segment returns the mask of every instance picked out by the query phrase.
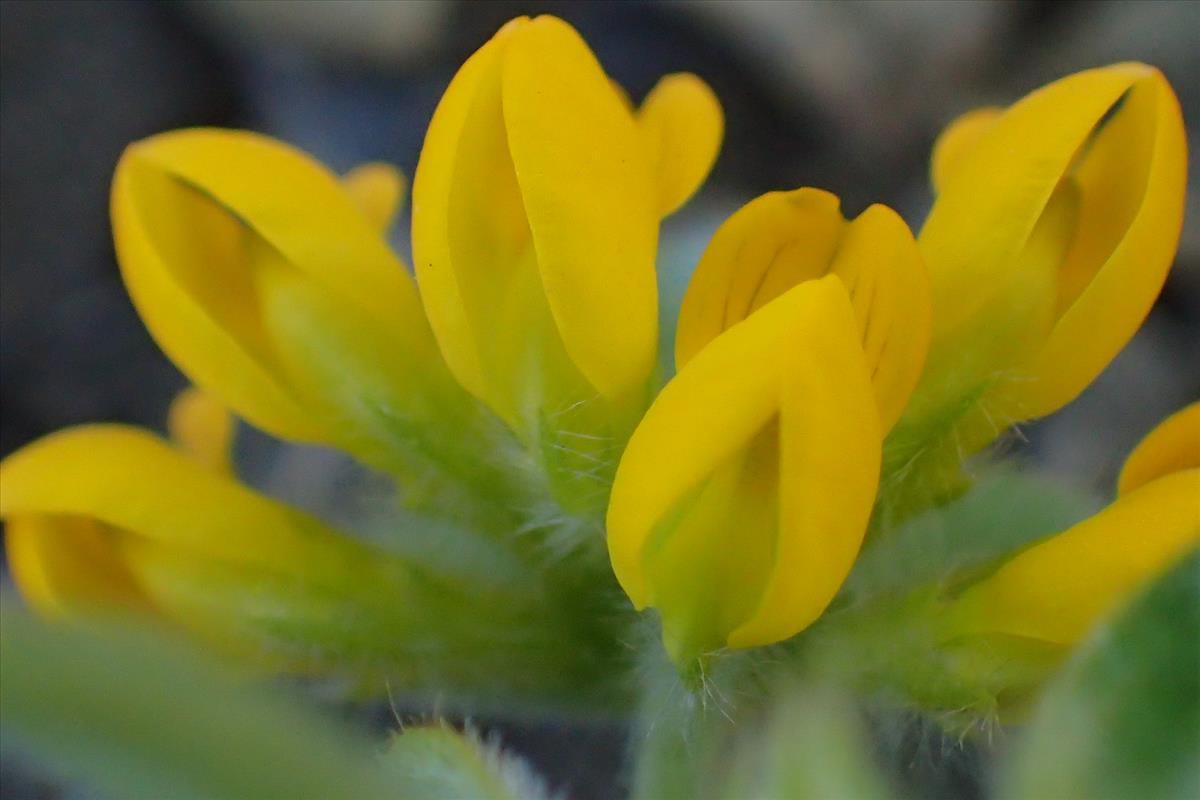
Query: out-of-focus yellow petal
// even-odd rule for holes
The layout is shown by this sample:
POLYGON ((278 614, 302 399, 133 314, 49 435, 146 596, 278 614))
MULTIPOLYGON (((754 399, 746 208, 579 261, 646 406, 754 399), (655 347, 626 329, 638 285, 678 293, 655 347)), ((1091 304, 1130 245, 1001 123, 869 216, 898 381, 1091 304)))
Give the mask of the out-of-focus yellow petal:
MULTIPOLYGON (((1118 480, 1118 494, 1123 495, 1136 489, 1151 481, 1173 472, 1200 467, 1200 402, 1196 402, 1175 413, 1162 422, 1142 440, 1127 458, 1118 480)), ((1195 500, 1200 505, 1200 496, 1195 500)))
POLYGON ((933 285, 934 354, 957 351, 963 355, 950 368, 974 370, 978 382, 1005 375, 983 403, 995 418, 1017 421, 1047 414, 1073 399, 1103 368, 1136 330, 1160 289, 1174 252, 1182 219, 1186 150, 1177 102, 1160 73, 1137 63, 1079 72, 1032 93, 988 123, 978 120, 946 145, 938 198, 918 239, 933 285))
POLYGON ((502 88, 505 130, 545 292, 565 348, 578 368, 603 397, 620 398, 641 389, 653 369, 657 345, 657 294, 655 274, 658 217, 654 189, 635 125, 591 51, 575 31, 559 19, 543 16, 517 28, 504 61, 502 88))
POLYGON ((1100 513, 1012 558, 995 573, 962 596, 955 611, 956 628, 965 633, 998 633, 1025 637, 1069 645, 1081 639, 1098 619, 1109 612, 1140 585, 1165 569, 1170 563, 1200 541, 1200 469, 1191 468, 1160 477, 1126 493, 1100 513))
POLYGON ((950 174, 965 155, 971 151, 983 135, 992 128, 1003 109, 996 107, 983 107, 963 114, 951 122, 940 134, 934 145, 931 161, 931 178, 935 192, 939 192, 950 174))
POLYGON ((724 117, 719 101, 710 87, 694 74, 678 73, 663 77, 644 100, 637 113, 637 125, 652 166, 656 166, 660 213, 665 216, 675 211, 693 195, 707 176, 719 152, 724 130, 724 117))
POLYGON ((27 603, 44 615, 51 617, 64 617, 79 613, 113 611, 149 610, 145 597, 120 555, 116 532, 90 518, 33 513, 16 515, 8 519, 5 526, 5 545, 11 576, 27 603))
POLYGON ((231 453, 235 422, 232 416, 224 405, 212 395, 196 387, 189 387, 178 394, 171 404, 168 415, 167 425, 171 438, 178 448, 198 462, 214 470, 225 472, 231 472, 231 453))
POLYGON ((411 565, 324 526, 320 521, 261 496, 178 451, 146 431, 119 425, 95 425, 63 430, 25 447, 0 462, 0 513, 7 525, 7 546, 18 588, 34 607, 50 615, 85 617, 110 614, 146 613, 178 625, 233 654, 293 667, 311 665, 325 654, 343 658, 349 648, 379 648, 378 642, 402 636, 419 615, 406 611, 415 595, 424 601, 439 594, 444 585, 425 579, 415 580, 411 565))
POLYGON ((851 305, 839 279, 832 276, 798 285, 718 336, 685 365, 655 400, 624 451, 613 487, 608 514, 609 551, 617 578, 637 608, 653 605, 661 611, 668 650, 678 660, 727 644, 742 647, 776 641, 798 632, 820 614, 849 569, 866 526, 878 477, 880 436, 877 415, 851 305))
POLYGON ((354 201, 371 222, 382 232, 387 232, 403 205, 403 197, 407 185, 404 175, 393 165, 381 162, 370 162, 355 167, 342 178, 343 185, 354 201))
POLYGON ((174 450, 164 440, 138 429, 119 425, 89 425, 60 431, 26 446, 0 462, 0 517, 17 520, 36 514, 82 518, 208 558, 275 571, 297 570, 318 580, 325 576, 344 580, 346 564, 337 562, 338 549, 329 547, 330 539, 338 538, 318 521, 263 497, 174 450))
POLYGON ((680 369, 718 334, 799 283, 834 274, 843 281, 851 297, 859 324, 861 345, 869 365, 885 431, 899 416, 921 372, 930 335, 929 288, 921 259, 907 225, 891 210, 879 205, 872 206, 850 223, 841 216, 838 197, 817 189, 805 188, 790 192, 772 192, 755 199, 731 216, 717 231, 697 267, 682 304, 676 339, 676 363, 680 369))

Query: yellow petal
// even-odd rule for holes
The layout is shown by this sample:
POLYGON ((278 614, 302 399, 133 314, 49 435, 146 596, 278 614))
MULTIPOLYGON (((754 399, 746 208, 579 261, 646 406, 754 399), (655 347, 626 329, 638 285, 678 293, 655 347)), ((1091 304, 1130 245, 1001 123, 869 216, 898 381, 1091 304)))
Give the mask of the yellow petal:
POLYGON ((5 546, 11 575, 22 596, 34 608, 47 617, 65 617, 81 613, 111 612, 149 609, 146 599, 120 554, 116 532, 91 519, 83 517, 28 513, 15 515, 7 520, 5 528, 5 546))
POLYGON ((873 507, 879 477, 882 429, 873 398, 870 374, 855 340, 854 320, 839 287, 826 282, 818 288, 829 297, 815 303, 800 332, 806 345, 792 348, 784 359, 780 424, 780 517, 774 564, 755 613, 729 636, 729 646, 742 647, 771 643, 792 636, 812 623, 831 601, 855 562, 873 507))
POLYGON ((488 324, 491 302, 502 290, 512 268, 528 244, 528 231, 505 143, 499 97, 500 60, 513 30, 528 20, 519 17, 508 24, 463 64, 444 93, 429 124, 413 182, 412 241, 415 271, 428 317, 445 360, 460 384, 479 398, 487 400, 492 396, 480 353, 491 333, 488 324))
POLYGON ((939 192, 963 157, 972 150, 984 134, 992 128, 1003 109, 995 107, 983 107, 963 114, 950 123, 939 136, 934 145, 931 161, 931 178, 935 191, 939 192))
POLYGON ((582 374, 607 399, 621 398, 642 389, 655 365, 657 342, 657 293, 655 271, 658 223, 654 189, 634 122, 587 45, 571 27, 557 18, 543 16, 516 28, 504 60, 502 87, 505 130, 547 300, 566 350, 582 374))
POLYGON ((235 421, 223 404, 211 395, 195 387, 189 387, 178 394, 170 406, 168 417, 168 431, 177 447, 198 462, 212 469, 223 472, 231 472, 231 453, 235 421))
POLYGON ((1151 481, 1127 493, 1098 514, 1014 557, 988 578, 963 595, 954 614, 963 633, 997 633, 1027 637, 1062 644, 1071 644, 1080 640, 1097 620, 1111 611, 1142 584, 1158 574, 1200 541, 1200 468, 1178 471, 1151 481))
POLYGON ((1173 260, 1182 227, 1187 167, 1187 145, 1178 101, 1160 72, 1151 71, 1136 81, 1113 116, 1098 133, 1073 174, 1080 196, 1079 226, 1060 276, 1059 316, 1044 346, 1022 371, 1032 379, 1018 401, 1025 416, 1041 416, 1070 402, 1101 372, 1138 329, 1158 295, 1173 260))
POLYGON ((656 167, 659 212, 665 216, 675 211, 693 195, 707 176, 718 154, 724 130, 724 117, 719 101, 709 86, 696 76, 688 73, 678 73, 663 77, 646 97, 637 113, 637 125, 652 166, 656 167))
POLYGON ((196 383, 211 391, 254 424, 287 438, 327 442, 336 438, 311 411, 310 387, 298 386, 289 370, 303 371, 303 357, 264 320, 263 258, 285 267, 328 299, 352 325, 374 324, 379 341, 426 365, 433 352, 417 296, 404 269, 335 177, 302 154, 272 140, 249 133, 200 129, 158 135, 130 147, 119 164, 113 187, 114 233, 123 276, 136 306, 157 342, 196 383))
POLYGON ((922 372, 932 329, 928 277, 909 228, 893 210, 878 204, 869 207, 846 227, 831 269, 845 283, 853 304, 860 331, 861 344, 869 369, 884 433, 888 432, 899 418, 922 372))
POLYGON ((954 330, 978 313, 1007 274, 1006 269, 1026 244, 1054 191, 1097 124, 1128 89, 1145 72, 1145 68, 1125 67, 1086 71, 1061 80, 1034 92, 1007 110, 958 161, 956 170, 951 171, 921 232, 919 241, 932 280, 935 335, 954 330))
POLYGON ((676 339, 676 365, 681 368, 718 334, 797 284, 834 273, 842 279, 851 295, 885 430, 889 429, 899 416, 922 370, 931 328, 927 277, 913 238, 904 222, 887 207, 873 205, 850 223, 842 217, 837 197, 821 190, 804 188, 795 191, 767 193, 741 208, 718 229, 695 270, 681 308, 676 339))
POLYGON ((381 232, 386 233, 402 207, 406 182, 403 174, 391 164, 380 162, 370 162, 355 167, 342 178, 343 184, 351 197, 372 224, 381 232))
MULTIPOLYGON (((513 20, 472 56, 454 78, 434 114, 418 166, 413 189, 413 248, 418 283, 441 351, 459 383, 484 402, 532 445, 564 410, 589 406, 585 413, 602 418, 601 408, 628 413, 644 396, 656 349, 657 302, 653 264, 658 222, 650 173, 638 141, 633 117, 587 47, 564 22, 547 18, 513 20)), ((574 431, 608 435, 574 419, 574 431)))
POLYGON ((938 198, 919 238, 932 283, 935 350, 988 349, 988 339, 1012 339, 1022 346, 1003 348, 1004 358, 974 357, 974 368, 981 376, 1003 374, 1016 377, 998 388, 988 403, 995 415, 1016 420, 1044 415, 1068 402, 1091 381, 1135 331, 1159 291, 1174 252, 1182 214, 1185 148, 1177 103, 1159 72, 1140 64, 1124 64, 1075 74, 1034 92, 990 122, 960 135, 974 138, 973 144, 949 144, 938 198))
POLYGON ((717 337, 682 368, 657 397, 625 449, 613 487, 607 520, 610 557, 618 580, 638 609, 655 604, 662 614, 667 645, 676 659, 714 645, 750 646, 789 637, 820 614, 849 569, 870 515, 878 473, 880 437, 878 421, 852 309, 841 282, 832 276, 798 285, 717 337))
POLYGON ((1175 413, 1163 421, 1140 442, 1126 460, 1118 480, 1118 493, 1124 495, 1151 481, 1173 472, 1200 467, 1200 402, 1196 402, 1175 413))
POLYGON ((26 446, 0 462, 0 517, 16 520, 38 514, 82 518, 200 556, 275 571, 298 571, 315 579, 344 580, 345 566, 339 549, 329 544, 339 538, 316 520, 263 497, 179 453, 161 439, 138 429, 119 425, 89 425, 60 431, 26 446))
POLYGON ((52 615, 86 615, 145 611, 204 635, 209 643, 230 648, 242 655, 310 664, 325 649, 339 658, 363 640, 404 636, 406 624, 418 618, 404 610, 424 591, 440 596, 428 581, 416 581, 408 564, 336 532, 315 519, 259 495, 171 448, 166 442, 139 429, 116 425, 94 425, 64 430, 29 445, 0 462, 0 517, 5 518, 17 584, 32 604, 52 615), (264 635, 271 651, 264 654, 264 635))

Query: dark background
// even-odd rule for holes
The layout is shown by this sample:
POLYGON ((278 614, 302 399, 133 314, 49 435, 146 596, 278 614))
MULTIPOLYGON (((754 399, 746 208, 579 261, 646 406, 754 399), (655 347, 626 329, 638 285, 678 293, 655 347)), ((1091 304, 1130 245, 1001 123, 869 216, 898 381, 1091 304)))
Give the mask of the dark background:
MULTIPOLYGON (((411 175, 432 109, 457 66, 505 20, 520 13, 555 13, 577 26, 612 75, 638 100, 664 72, 696 71, 716 89, 727 114, 727 138, 713 176, 699 197, 663 228, 666 285, 678 288, 717 223, 737 206, 764 191, 812 184, 838 193, 849 215, 876 201, 888 203, 917 226, 928 207, 927 156, 940 127, 971 106, 1009 102, 1047 81, 1080 69, 1131 58, 1162 67, 1181 98, 1194 152, 1200 123, 1200 2, 847 2, 843 3, 595 2, 239 2, 0 2, 0 456, 60 426, 111 419, 161 427, 167 403, 184 380, 150 340, 126 297, 114 262, 107 218, 108 182, 123 146, 157 131, 191 125, 245 126, 292 141, 341 172, 362 160, 388 159, 411 175)), ((1194 176, 1189 211, 1177 263, 1147 326, 1095 385, 1067 410, 1028 429, 1027 457, 1081 485, 1107 492, 1125 451, 1163 415, 1200 396, 1200 242, 1194 176)), ((620 755, 619 734, 575 730, 567 744, 538 767, 564 781, 588 765, 610 775, 620 755)), ((327 473, 322 462, 266 447, 258 468, 267 486, 284 495, 310 494, 327 473)), ((561 731, 511 731, 509 743, 538 754, 538 738, 562 741, 561 731)), ((577 796, 605 796, 604 783, 576 780, 577 796)), ((407 224, 397 225, 397 247, 407 250, 407 224)))

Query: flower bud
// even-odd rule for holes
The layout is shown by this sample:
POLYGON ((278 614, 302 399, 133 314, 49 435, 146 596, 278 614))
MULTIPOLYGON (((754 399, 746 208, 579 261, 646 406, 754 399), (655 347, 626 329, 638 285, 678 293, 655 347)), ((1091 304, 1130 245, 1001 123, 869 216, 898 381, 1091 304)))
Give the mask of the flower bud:
POLYGON ((433 431, 461 423, 470 405, 441 364, 412 280, 381 233, 398 202, 400 182, 396 173, 377 165, 351 175, 345 185, 315 162, 287 145, 247 132, 195 128, 158 135, 130 146, 118 165, 112 190, 112 215, 117 254, 129 294, 153 337, 190 378, 255 425, 284 438, 341 447, 374 465, 393 469, 413 453, 429 457, 433 431))
POLYGON ((1137 330, 1160 291, 1173 258, 1182 226, 1187 155, 1180 106, 1160 72, 1141 64, 1128 63, 1078 73, 1037 90, 1006 110, 984 109, 964 116, 944 133, 934 151, 933 173, 938 197, 918 239, 932 282, 934 331, 929 366, 905 423, 923 424, 936 417, 954 417, 958 445, 965 453, 982 447, 1010 423, 1045 416, 1071 401, 1098 375, 1137 330))
POLYGON ((967 590, 958 600, 952 612, 954 631, 970 634, 1001 634, 1065 645, 1077 643, 1097 621, 1200 542, 1200 403, 1194 403, 1161 423, 1129 456, 1119 482, 1119 496, 1111 505, 1086 520, 1023 551, 1002 565, 994 574, 967 590))
POLYGON ((657 353, 657 304, 655 262, 659 218, 685 201, 708 171, 720 138, 721 114, 713 94, 691 75, 666 78, 636 116, 578 34, 560 19, 545 17, 514 19, 470 58, 453 79, 433 116, 422 151, 413 187, 413 243, 416 274, 429 317, 446 362, 461 384, 498 414, 555 472, 583 474, 609 463, 646 403, 657 353))
POLYGON ((607 518, 609 551, 618 580, 637 608, 656 607, 661 616, 666 647, 678 664, 723 646, 746 647, 779 641, 800 631, 820 615, 850 569, 863 536, 874 499, 880 459, 879 417, 851 303, 836 275, 800 283, 721 334, 691 358, 660 393, 629 441, 616 475, 607 518))

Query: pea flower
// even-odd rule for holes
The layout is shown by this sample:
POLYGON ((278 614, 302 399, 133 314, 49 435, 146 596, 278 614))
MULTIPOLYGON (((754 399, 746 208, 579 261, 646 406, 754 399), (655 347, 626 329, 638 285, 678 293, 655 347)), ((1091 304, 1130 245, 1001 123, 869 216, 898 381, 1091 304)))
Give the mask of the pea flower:
POLYGON ((1183 222, 1187 146, 1178 102, 1161 72, 1142 64, 1128 63, 1080 72, 1035 91, 1006 110, 984 109, 967 114, 948 128, 935 147, 932 172, 938 196, 918 238, 932 286, 934 328, 928 368, 902 426, 911 451, 927 448, 931 434, 953 427, 954 458, 985 446, 1008 424, 1047 415, 1071 401, 1098 375, 1136 331, 1159 293, 1173 258, 1183 222))
POLYGON ((343 533, 312 516, 257 493, 236 480, 230 458, 234 424, 230 413, 209 394, 190 388, 174 401, 169 418, 170 442, 146 430, 112 423, 67 428, 26 446, 0 462, 0 517, 5 521, 5 546, 13 580, 27 602, 44 616, 61 621, 130 616, 187 631, 206 644, 253 665, 304 673, 335 670, 362 677, 381 667, 400 671, 409 681, 450 680, 490 667, 477 665, 481 652, 493 661, 539 654, 551 670, 571 668, 559 656, 564 635, 541 608, 537 592, 522 589, 519 568, 498 553, 489 562, 495 580, 466 580, 343 533), (535 631, 514 636, 513 629, 530 623, 535 631))
POLYGON ((130 146, 117 167, 112 190, 112 217, 117 256, 128 292, 153 337, 189 378, 253 424, 282 438, 339 447, 394 473, 429 464, 466 473, 470 460, 445 432, 472 426, 472 405, 441 364, 412 280, 385 240, 384 231, 400 200, 401 178, 383 164, 359 168, 343 182, 301 152, 266 137, 241 131, 196 129, 160 134, 130 146))
POLYGON ((588 492, 607 479, 592 473, 598 463, 608 462, 646 404, 657 351, 656 247, 659 218, 685 202, 708 172, 721 139, 721 110, 710 90, 691 75, 665 77, 635 114, 577 33, 560 19, 545 17, 514 19, 473 55, 453 78, 431 121, 414 180, 412 234, 415 269, 425 307, 447 365, 464 388, 491 408, 547 465, 552 480, 592 475, 588 492))
POLYGON ((57 432, 14 453, 0 464, 0 515, 6 520, 6 547, 14 581, 28 601, 46 615, 57 618, 131 612, 167 620, 235 645, 246 645, 247 627, 269 628, 311 646, 312 638, 323 638, 362 615, 362 604, 401 601, 409 579, 401 565, 334 531, 316 519, 261 496, 235 482, 228 460, 232 423, 227 411, 209 396, 192 389, 174 403, 170 420, 174 446, 146 431, 123 425, 86 425, 57 432))
POLYGON ((997 633, 1065 645, 1077 643, 1100 618, 1108 614, 1135 590, 1200 543, 1200 403, 1194 403, 1170 417, 1147 435, 1128 457, 1118 481, 1118 499, 1096 515, 1025 550, 1002 565, 995 573, 963 594, 952 611, 955 632, 972 634, 997 633))
POLYGON ((608 547, 618 580, 638 609, 655 605, 661 616, 666 647, 678 664, 722 646, 746 647, 779 641, 800 631, 824 611, 854 562, 871 513, 879 476, 881 437, 900 412, 920 373, 929 332, 928 287, 916 245, 906 225, 888 208, 874 205, 850 223, 841 217, 837 197, 816 189, 766 194, 740 209, 718 230, 696 269, 680 314, 676 356, 679 371, 658 396, 630 440, 615 477, 608 514, 608 547))

